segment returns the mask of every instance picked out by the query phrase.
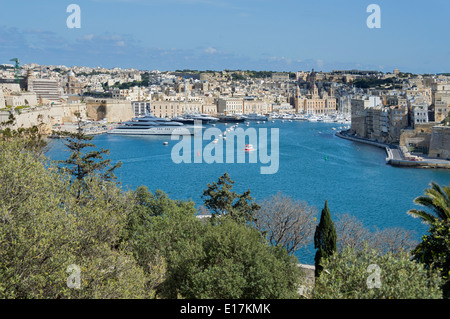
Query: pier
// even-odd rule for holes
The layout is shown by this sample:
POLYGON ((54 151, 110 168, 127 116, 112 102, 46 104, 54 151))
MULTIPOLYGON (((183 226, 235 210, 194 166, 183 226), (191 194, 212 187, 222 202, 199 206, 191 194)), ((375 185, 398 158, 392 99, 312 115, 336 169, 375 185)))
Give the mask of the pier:
POLYGON ((399 146, 395 145, 382 143, 355 136, 349 135, 346 133, 349 131, 341 131, 334 134, 338 137, 349 140, 366 144, 385 149, 387 155, 386 160, 386 164, 400 167, 421 168, 444 169, 450 169, 450 161, 446 160, 437 159, 420 157, 409 157, 410 159, 405 158, 405 154, 404 153, 399 146))

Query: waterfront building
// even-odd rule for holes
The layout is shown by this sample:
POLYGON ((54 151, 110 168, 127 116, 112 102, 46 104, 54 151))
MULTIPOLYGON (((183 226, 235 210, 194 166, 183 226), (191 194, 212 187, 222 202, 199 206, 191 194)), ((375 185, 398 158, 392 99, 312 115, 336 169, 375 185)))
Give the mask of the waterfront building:
POLYGON ((128 121, 135 116, 132 107, 131 101, 127 100, 107 99, 86 99, 86 111, 88 118, 89 118, 95 121, 98 121, 106 119, 107 122, 119 122, 128 121))
POLYGON ((194 101, 172 100, 152 100, 150 110, 152 114, 157 117, 167 118, 171 118, 175 117, 180 116, 185 113, 202 113, 203 109, 203 101, 194 101))
POLYGON ((432 129, 430 145, 429 154, 430 157, 440 158, 450 160, 450 126, 433 126, 432 129))
POLYGON ((398 105, 396 106, 390 106, 388 109, 388 138, 383 142, 392 143, 399 143, 401 133, 404 128, 408 127, 408 106, 402 106, 398 105))
POLYGON ((356 134, 360 137, 371 139, 375 139, 379 142, 388 143, 398 143, 400 139, 401 130, 408 127, 408 105, 383 106, 379 97, 365 97, 363 98, 352 99, 351 119, 351 133, 356 134))
POLYGON ((131 103, 135 118, 146 114, 148 109, 149 111, 151 108, 151 104, 150 102, 142 101, 132 101, 131 103))
POLYGON ((243 98, 224 97, 220 97, 218 100, 217 105, 217 110, 219 114, 240 114, 244 113, 244 102, 243 98))
POLYGON ((252 98, 244 98, 243 101, 243 113, 246 114, 254 113, 261 114, 266 114, 270 113, 268 104, 264 100, 252 98))
POLYGON ((303 95, 299 86, 297 85, 295 98, 294 99, 294 104, 296 113, 303 113, 311 115, 331 114, 336 112, 337 100, 334 95, 334 91, 332 87, 327 91, 323 89, 319 92, 319 89, 316 82, 317 75, 314 71, 309 75, 310 83, 310 87, 309 92, 305 95, 303 95))

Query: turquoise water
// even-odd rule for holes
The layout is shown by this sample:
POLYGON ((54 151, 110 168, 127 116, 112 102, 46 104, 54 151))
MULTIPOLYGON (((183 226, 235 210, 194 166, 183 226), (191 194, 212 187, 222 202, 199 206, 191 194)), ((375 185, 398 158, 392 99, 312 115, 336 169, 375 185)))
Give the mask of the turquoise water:
MULTIPOLYGON (((450 170, 430 170, 393 167, 385 164, 385 150, 338 138, 332 128, 341 124, 300 122, 282 122, 278 120, 273 123, 269 122, 262 124, 251 123, 251 128, 279 128, 279 168, 277 174, 267 175, 260 174, 260 168, 270 164, 252 163, 220 163, 173 163, 171 156, 172 147, 179 141, 171 141, 170 137, 101 135, 94 138, 94 143, 99 147, 110 149, 112 162, 122 161, 123 166, 115 172, 123 188, 135 188, 140 185, 146 185, 151 190, 161 189, 174 199, 192 199, 198 204, 202 204, 201 196, 208 183, 215 181, 226 171, 235 182, 234 187, 239 193, 250 188, 253 197, 258 201, 280 191, 317 208, 320 213, 326 199, 332 216, 343 213, 351 214, 363 221, 366 226, 382 229, 388 227, 401 227, 415 232, 418 239, 427 231, 427 227, 405 213, 416 206, 413 202, 415 197, 421 196, 432 180, 443 186, 450 184, 450 170), (163 145, 164 140, 168 142, 168 146, 163 145)), ((61 141, 53 140, 47 155, 53 159, 63 159, 69 156, 61 141)), ((298 257, 303 262, 312 263, 311 251, 298 257)), ((223 131, 231 125, 216 124, 223 131)), ((195 158, 199 150, 193 148, 191 159, 195 158)), ((210 142, 204 140, 203 147, 210 142)), ((247 128, 240 123, 240 127, 247 128)))

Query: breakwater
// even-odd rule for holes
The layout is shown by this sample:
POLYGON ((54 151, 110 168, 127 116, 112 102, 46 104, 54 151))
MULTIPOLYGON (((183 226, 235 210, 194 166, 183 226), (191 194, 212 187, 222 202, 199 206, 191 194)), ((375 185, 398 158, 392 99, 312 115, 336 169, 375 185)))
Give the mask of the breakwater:
POLYGON ((420 160, 415 159, 411 160, 406 159, 402 151, 398 146, 386 144, 354 136, 348 135, 346 131, 336 132, 336 136, 345 139, 366 144, 385 149, 387 157, 386 158, 386 163, 393 166, 403 167, 418 168, 443 169, 450 169, 450 161, 434 159, 426 159, 420 158, 420 160))

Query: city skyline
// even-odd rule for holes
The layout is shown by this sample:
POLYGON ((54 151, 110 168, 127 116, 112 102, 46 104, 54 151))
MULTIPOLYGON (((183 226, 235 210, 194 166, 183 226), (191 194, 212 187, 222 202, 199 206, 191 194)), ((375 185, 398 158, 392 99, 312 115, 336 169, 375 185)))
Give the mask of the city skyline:
POLYGON ((340 1, 323 0, 319 2, 255 0, 234 1, 186 0, 153 1, 133 0, 87 0, 75 2, 81 9, 81 28, 68 28, 66 21, 70 14, 66 10, 72 1, 23 1, 27 4, 17 9, 12 2, 0 4, 0 63, 7 63, 11 58, 18 57, 22 63, 30 63, 75 66, 135 68, 145 70, 159 69, 172 71, 178 69, 219 70, 227 69, 289 71, 307 70, 314 69, 327 72, 336 69, 360 69, 390 72, 397 68, 404 72, 421 73, 450 73, 450 45, 444 42, 449 28, 445 23, 445 16, 450 6, 449 2, 438 0, 425 2, 413 1, 379 1, 375 2, 381 9, 381 28, 368 28, 366 21, 370 14, 365 10, 374 1, 340 1))

